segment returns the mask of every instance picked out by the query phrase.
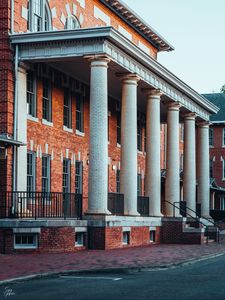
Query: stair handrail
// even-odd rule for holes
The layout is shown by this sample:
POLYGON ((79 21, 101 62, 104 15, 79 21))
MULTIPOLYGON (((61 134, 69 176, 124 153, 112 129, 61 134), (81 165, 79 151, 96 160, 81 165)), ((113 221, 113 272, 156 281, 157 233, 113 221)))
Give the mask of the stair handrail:
MULTIPOLYGON (((175 203, 179 203, 180 205, 180 202, 176 202, 172 203, 170 201, 166 200, 163 200, 173 206, 173 215, 175 218, 175 208, 179 209, 179 211, 182 211, 186 213, 186 215, 187 215, 196 221, 197 221, 205 227, 207 234, 209 231, 208 232, 209 225, 205 225, 200 219, 200 218, 196 212, 196 217, 194 217, 188 213, 184 209, 179 206, 176 206, 175 203)), ((219 227, 216 224, 215 226, 217 229, 217 240, 218 244, 220 240, 220 231, 221 231, 219 227)), ((207 235, 207 244, 208 242, 208 233, 207 235)), ((194 210, 190 209, 191 211, 195 212, 194 210)), ((213 223, 215 222, 210 222, 213 223)), ((205 219, 207 219, 206 217, 205 219)), ((187 209, 187 206, 186 207, 187 209)))
MULTIPOLYGON (((202 216, 201 216, 197 213, 198 212, 192 209, 187 206, 186 205, 186 209, 187 209, 195 213, 196 215, 196 217, 207 220, 208 222, 212 224, 220 230, 220 229, 217 225, 217 223, 213 221, 209 218, 202 216)), ((179 203, 180 205, 180 202, 173 202, 175 203, 179 203)), ((169 202, 170 203, 172 204, 173 203, 169 202)), ((185 212, 184 209, 183 211, 185 212)), ((187 210, 186 213, 187 215, 187 210)), ((180 209, 182 209, 181 207, 180 209)), ((205 224, 204 226, 206 226, 205 224)))
MULTIPOLYGON (((202 224, 202 225, 206 227, 208 225, 206 225, 201 221, 198 219, 200 217, 194 217, 188 213, 183 209, 178 206, 177 206, 173 203, 179 203, 181 202, 177 202, 171 203, 170 201, 166 200, 164 201, 166 202, 173 206, 173 208, 176 208, 186 213, 186 215, 187 215, 196 221, 197 221, 202 224)), ((175 209, 173 209, 173 215, 175 218, 175 209)))

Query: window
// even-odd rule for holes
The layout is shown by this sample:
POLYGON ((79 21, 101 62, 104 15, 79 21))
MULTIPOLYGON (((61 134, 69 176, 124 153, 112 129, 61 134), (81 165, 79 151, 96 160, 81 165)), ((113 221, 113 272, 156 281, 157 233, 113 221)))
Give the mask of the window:
POLYGON ((71 30, 75 29, 79 29, 81 26, 80 27, 80 22, 78 20, 75 16, 72 15, 68 17, 67 18, 65 26, 66 29, 71 29, 71 30))
POLYGON ((36 166, 36 162, 35 153, 29 152, 27 154, 27 191, 30 192, 34 192, 36 189, 35 178, 36 166))
POLYGON ((48 3, 46 0, 29 0, 28 7, 28 30, 36 32, 45 31, 51 30, 52 25, 51 24, 51 14, 48 3))
MULTIPOLYGON (((209 128, 209 146, 212 146, 210 147, 214 146, 214 132, 212 128, 209 128)), ((224 133, 223 136, 224 137, 224 133)), ((223 139, 224 142, 224 138, 223 139)))
POLYGON ((72 128, 71 120, 72 120, 71 102, 71 95, 69 91, 69 89, 64 89, 64 123, 62 124, 68 128, 72 128))
POLYGON ((15 234, 14 237, 14 249, 25 249, 23 248, 29 249, 33 249, 37 248, 37 234, 32 234, 34 233, 29 234, 25 233, 23 234, 15 234))
POLYGON ((142 151, 142 125, 141 121, 138 120, 137 125, 137 147, 138 151, 142 151))
POLYGON ((84 232, 76 232, 75 235, 75 245, 76 247, 80 247, 84 246, 84 232))
POLYGON ((76 161, 76 165, 75 170, 76 168, 75 179, 75 193, 78 194, 82 194, 82 185, 83 177, 82 179, 83 175, 83 163, 79 161, 76 161))
POLYGON ((116 176, 116 193, 120 193, 120 170, 117 169, 116 176))
POLYGON ((70 193, 70 182, 71 174, 70 169, 71 167, 71 163, 70 159, 63 159, 63 193, 70 193))
POLYGON ((184 125, 182 124, 180 124, 180 141, 183 142, 184 140, 184 125))
POLYGON ((51 172, 50 165, 50 156, 44 155, 42 157, 42 192, 48 193, 49 191, 50 193, 50 176, 51 172))
POLYGON ((225 180, 225 161, 223 157, 222 160, 222 180, 225 180))
POLYGON ((225 128, 223 128, 222 135, 222 146, 225 147, 225 128))
POLYGON ((213 175, 213 159, 210 159, 210 178, 211 178, 215 177, 213 175))
POLYGON ((150 243, 154 243, 156 240, 156 234, 155 230, 150 230, 149 234, 150 236, 150 243))
POLYGON ((117 111, 117 144, 119 144, 120 146, 121 142, 121 111, 117 111))
POLYGON ((183 154, 180 154, 180 170, 183 170, 184 156, 183 154))
POLYGON ((147 130, 146 125, 145 123, 144 132, 144 151, 146 154, 147 145, 146 147, 147 143, 147 130))
POLYGON ((124 231, 123 234, 123 245, 128 245, 130 242, 130 232, 128 231, 124 231))
POLYGON ((76 130, 80 131, 78 132, 82 132, 84 131, 83 124, 83 114, 84 116, 83 109, 83 98, 81 94, 77 94, 76 97, 76 130))
POLYGON ((51 88, 51 84, 49 80, 45 79, 43 79, 43 119, 44 119, 49 122, 53 121, 52 120, 52 101, 51 88))
POLYGON ((142 178, 141 174, 138 174, 137 177, 137 196, 142 196, 142 178))
POLYGON ((34 117, 36 117, 36 79, 33 72, 29 70, 27 72, 27 98, 28 114, 34 117))

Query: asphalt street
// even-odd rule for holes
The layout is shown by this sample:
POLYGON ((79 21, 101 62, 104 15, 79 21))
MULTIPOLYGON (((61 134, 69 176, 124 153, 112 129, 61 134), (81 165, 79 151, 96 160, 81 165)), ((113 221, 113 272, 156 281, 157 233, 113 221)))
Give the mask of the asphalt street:
POLYGON ((184 300, 188 299, 197 300, 216 300, 225 300, 225 256, 221 256, 216 258, 170 269, 160 270, 152 270, 141 272, 114 274, 99 274, 86 274, 64 275, 53 278, 48 278, 21 282, 0 286, 0 299, 37 300, 56 300, 61 299, 72 300, 88 299, 92 300, 97 299, 111 300, 124 299, 149 299, 184 300))

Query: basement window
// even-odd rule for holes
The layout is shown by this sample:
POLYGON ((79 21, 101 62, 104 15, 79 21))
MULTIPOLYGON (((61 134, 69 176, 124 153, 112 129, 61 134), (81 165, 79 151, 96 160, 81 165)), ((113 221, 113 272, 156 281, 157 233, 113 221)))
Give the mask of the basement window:
POLYGON ((156 231, 154 230, 150 230, 149 234, 150 236, 150 243, 155 243, 156 239, 156 231))
POLYGON ((129 245, 130 243, 130 232, 129 231, 125 231, 124 233, 123 231, 123 245, 129 245))
POLYGON ((14 237, 14 249, 36 249, 37 247, 37 234, 29 234, 26 233, 22 234, 15 234, 14 237))
POLYGON ((75 245, 76 247, 80 247, 84 246, 84 232, 76 232, 75 235, 75 245))

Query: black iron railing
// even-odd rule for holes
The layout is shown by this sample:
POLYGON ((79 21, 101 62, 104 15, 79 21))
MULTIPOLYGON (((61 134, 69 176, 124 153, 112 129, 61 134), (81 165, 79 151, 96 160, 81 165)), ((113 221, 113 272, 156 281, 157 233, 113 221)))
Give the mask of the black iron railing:
POLYGON ((42 192, 2 192, 0 195, 0 218, 35 218, 33 219, 42 218, 71 218, 82 219, 82 195, 80 194, 67 193, 49 192, 48 193, 42 192))
POLYGON ((113 193, 108 193, 108 210, 114 215, 124 215, 124 196, 123 194, 113 193))
POLYGON ((137 198, 137 207, 138 213, 142 216, 149 216, 149 197, 139 196, 137 198))

